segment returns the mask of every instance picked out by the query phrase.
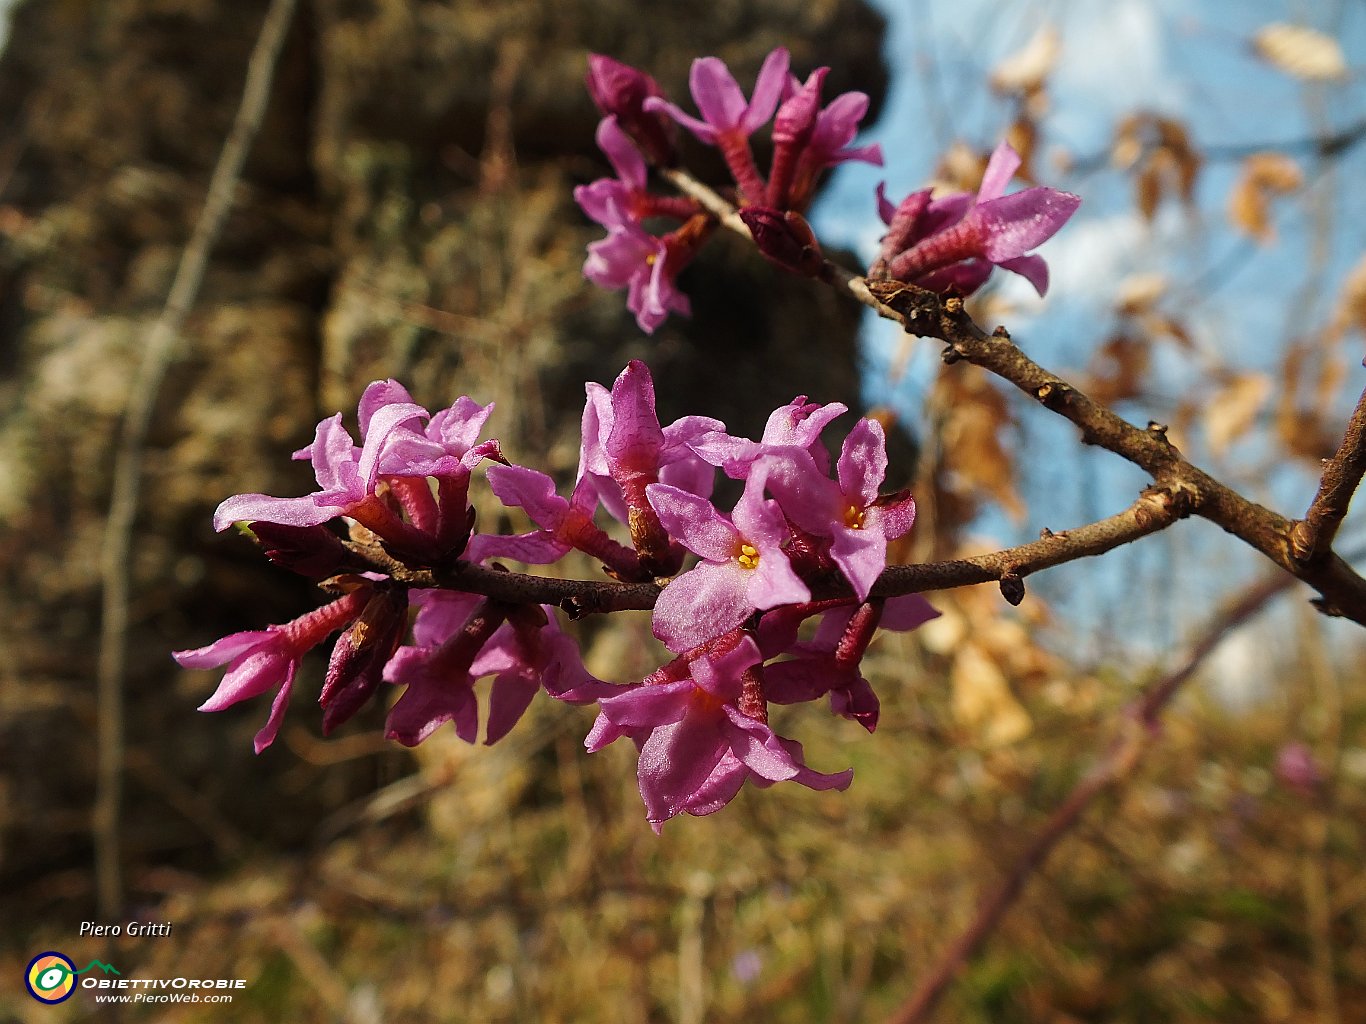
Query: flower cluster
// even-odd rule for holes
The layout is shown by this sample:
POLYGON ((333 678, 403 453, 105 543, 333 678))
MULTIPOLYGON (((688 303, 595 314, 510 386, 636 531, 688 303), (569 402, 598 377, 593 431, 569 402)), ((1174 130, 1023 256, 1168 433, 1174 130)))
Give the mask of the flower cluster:
POLYGON ((432 415, 393 380, 370 384, 359 405, 360 447, 335 416, 319 424, 314 443, 295 455, 312 460, 319 490, 297 499, 244 494, 223 501, 214 518, 218 530, 244 521, 271 560, 317 580, 335 599, 291 622, 229 636, 175 658, 190 668, 228 668, 203 710, 212 711, 276 690, 268 722, 255 739, 258 754, 278 735, 302 657, 338 632, 319 695, 324 733, 345 722, 390 685, 403 688, 387 713, 387 736, 416 746, 448 722, 460 738, 473 743, 481 733, 479 681, 490 677, 482 713, 484 743, 497 742, 516 724, 540 689, 558 701, 598 704, 589 751, 626 736, 640 748, 639 783, 653 827, 680 813, 707 814, 728 802, 747 780, 760 787, 791 780, 815 789, 845 788, 852 773, 821 774, 805 765, 801 746, 769 728, 768 706, 829 699, 832 712, 874 729, 879 702, 858 666, 877 628, 911 629, 936 614, 919 595, 879 600, 870 595, 886 561, 886 543, 911 529, 915 505, 908 494, 879 494, 887 466, 883 429, 872 419, 857 422, 832 463, 821 433, 846 407, 797 399, 772 413, 760 440, 732 436, 720 421, 696 415, 660 425, 649 369, 633 360, 610 388, 588 384, 577 481, 566 499, 544 472, 507 462, 495 441, 477 440, 492 409, 464 398, 432 415), (573 549, 590 554, 616 579, 638 584, 668 577, 653 611, 653 632, 674 657, 644 680, 619 685, 590 676, 551 606, 494 599, 450 585, 415 586, 410 570, 458 581, 460 567, 504 557, 533 565, 554 562, 573 549), (488 485, 504 505, 522 509, 536 528, 516 535, 478 533, 468 497, 473 469, 486 460, 488 485), (717 469, 744 485, 735 507, 724 513, 710 500, 717 469))
MULTIPOLYGON (((688 83, 698 117, 668 99, 651 76, 600 54, 590 57, 588 89, 603 116, 596 141, 617 174, 575 189, 575 198, 586 214, 609 231, 606 237, 590 245, 583 274, 603 289, 628 289, 627 303, 642 330, 652 334, 672 313, 689 314, 691 305, 675 281, 715 228, 715 220, 693 200, 648 192, 649 166, 667 170, 677 164, 677 126, 720 151, 734 182, 728 194, 762 254, 786 270, 820 278, 827 269, 818 242, 803 217, 825 169, 850 160, 882 165, 879 145, 851 145, 870 104, 866 94, 848 91, 822 106, 822 89, 830 68, 819 67, 803 82, 789 72, 789 52, 779 47, 765 58, 749 99, 722 60, 709 56, 694 61, 688 83), (756 165, 750 138, 771 121, 772 158, 766 177, 756 165), (680 225, 664 234, 649 230, 646 223, 663 219, 680 225)), ((1046 263, 1031 251, 1054 234, 1078 207, 1077 195, 1038 186, 1007 195, 1005 190, 1020 165, 1020 157, 1004 142, 992 154, 977 194, 959 193, 935 197, 930 189, 915 192, 894 207, 878 185, 877 208, 888 229, 869 277, 907 282, 930 290, 967 295, 979 288, 996 265, 1026 277, 1042 295, 1049 284, 1046 263)))
POLYGON ((895 207, 886 199, 882 185, 877 192, 879 215, 889 228, 869 277, 905 281, 933 291, 970 294, 985 283, 994 265, 1024 276, 1042 296, 1048 288, 1048 267, 1042 258, 1029 252, 1054 235, 1073 214, 1081 201, 1077 195, 1045 187, 1033 187, 1008 195, 1004 191, 1021 164, 1020 156, 1003 141, 990 156, 977 194, 955 193, 935 198, 930 188, 914 192, 895 207))
POLYGON ((764 254, 799 273, 820 265, 819 249, 800 215, 810 203, 823 170, 846 161, 883 162, 879 146, 850 146, 868 107, 868 96, 859 92, 844 93, 822 107, 821 89, 830 68, 818 68, 804 83, 790 74, 788 52, 780 47, 767 55, 749 99, 722 60, 710 56, 694 61, 688 85, 700 117, 693 116, 668 99, 651 76, 602 55, 590 56, 588 90, 604 116, 596 140, 617 175, 576 189, 575 198, 586 214, 609 231, 607 237, 590 245, 584 275, 607 290, 628 289, 628 305, 642 330, 652 334, 671 313, 688 314, 690 303, 674 282, 705 241, 716 223, 698 204, 682 198, 654 196, 646 190, 649 164, 664 169, 677 163, 676 135, 679 124, 702 143, 719 149, 734 180, 733 198, 747 220, 753 217, 764 254), (756 165, 750 139, 770 121, 773 154, 766 178, 756 165), (645 222, 662 218, 677 221, 681 226, 661 235, 648 230, 645 222))

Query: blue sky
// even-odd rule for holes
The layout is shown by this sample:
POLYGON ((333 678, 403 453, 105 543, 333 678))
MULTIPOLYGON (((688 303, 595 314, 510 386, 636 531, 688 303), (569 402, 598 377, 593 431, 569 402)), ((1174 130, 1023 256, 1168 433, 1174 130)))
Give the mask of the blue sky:
MULTIPOLYGON (((1192 214, 1169 202, 1150 226, 1136 214, 1130 179, 1106 167, 1081 176, 1065 173, 1062 160, 1107 152, 1116 120, 1139 109, 1181 119, 1204 149, 1298 140, 1366 119, 1366 4, 1211 0, 1041 0, 1034 2, 879 0, 890 21, 886 52, 894 74, 890 100, 866 139, 881 141, 888 158, 884 169, 847 164, 812 219, 821 238, 871 255, 881 231, 871 195, 880 179, 894 200, 929 180, 940 150, 957 137, 985 151, 1001 137, 1012 116, 1009 102, 992 94, 986 83, 991 68, 1050 23, 1062 34, 1061 59, 1049 82, 1051 105, 1037 167, 1042 182, 1078 192, 1085 200, 1075 220, 1041 250, 1052 268, 1053 288, 1041 302, 1023 280, 1005 274, 997 292, 1013 336, 1043 364, 1065 374, 1078 371, 1114 328, 1113 300, 1120 282, 1131 274, 1158 272, 1172 282, 1171 303, 1202 347, 1231 369, 1277 375, 1282 345, 1296 323, 1322 324, 1346 274, 1366 249, 1366 172, 1366 144, 1329 167, 1301 159, 1309 188, 1273 207, 1278 242, 1262 247, 1231 230, 1225 215, 1226 196, 1240 169, 1237 160, 1210 161, 1201 173, 1192 214), (1341 85, 1307 85, 1261 61, 1251 50, 1252 35, 1271 22, 1295 22, 1327 31, 1340 41, 1353 74, 1341 85), (1328 227, 1326 244, 1315 250, 1314 211, 1328 227)), ((1070 640, 1098 656, 1114 648, 1166 649, 1208 602, 1264 566, 1208 523, 1196 521, 1095 562, 1062 567, 1037 577, 1038 591, 1074 616, 1070 640), (1172 570, 1196 560, 1218 571, 1180 574, 1184 584, 1173 593, 1172 570)), ((1019 419, 1020 485, 1031 511, 1023 524, 989 512, 975 527, 1003 544, 1032 539, 1043 525, 1058 530, 1120 510, 1147 482, 1143 474, 1108 453, 1081 448, 1070 426, 1021 400, 1012 399, 1019 419)), ((891 370, 904 343, 893 326, 869 317, 864 340, 866 397, 915 421, 937 361, 937 345, 923 343, 900 379, 891 370)), ((1317 482, 1307 467, 1269 468, 1265 446, 1237 444, 1223 466, 1231 483, 1290 516, 1301 514, 1317 482)), ((1155 380, 1162 395, 1175 399, 1195 378, 1174 350, 1159 357, 1155 380)), ((1363 381, 1360 333, 1347 338, 1348 372, 1338 397, 1343 425, 1363 381)), ((1136 423, 1165 414, 1137 403, 1119 410, 1136 423)), ((1187 453, 1204 464, 1211 461, 1198 432, 1188 440, 1187 453)), ((1350 520, 1345 539, 1366 539, 1360 513, 1350 520)))

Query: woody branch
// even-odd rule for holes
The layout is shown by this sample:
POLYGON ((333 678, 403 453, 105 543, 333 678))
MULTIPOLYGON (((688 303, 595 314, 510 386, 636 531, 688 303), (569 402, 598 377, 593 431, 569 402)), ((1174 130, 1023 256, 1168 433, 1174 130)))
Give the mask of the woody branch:
POLYGON ((1328 554, 1354 494, 1366 473, 1366 389, 1364 389, 1336 453, 1326 464, 1317 493, 1304 518, 1293 525, 1291 536, 1291 553, 1301 563, 1310 564, 1321 560, 1328 554))
MULTIPOLYGON (((884 598, 998 581, 1006 598, 1016 604, 1023 593, 1023 580, 1027 575, 1064 563, 1101 554, 1162 530, 1189 513, 1181 491, 1158 486, 1147 489, 1129 508, 1107 518, 1056 534, 1048 530, 1038 541, 969 558, 888 567, 872 589, 872 596, 884 598)), ((557 605, 574 616, 653 608, 662 587, 656 584, 562 579, 512 572, 462 562, 449 569, 413 569, 387 556, 377 544, 348 542, 347 546, 356 560, 354 568, 380 571, 399 583, 421 588, 445 588, 478 594, 512 604, 536 603, 557 605)), ((854 598, 848 584, 835 573, 812 582, 812 599, 854 598)))
MULTIPOLYGON (((1214 522, 1317 591, 1316 606, 1326 614, 1345 617, 1366 626, 1366 580, 1330 549, 1331 539, 1366 468, 1366 394, 1359 404, 1339 451, 1327 468, 1319 493, 1299 533, 1302 539, 1296 543, 1296 523, 1236 492, 1187 460, 1167 438, 1165 428, 1156 424, 1138 428, 1057 375, 1036 364, 1017 347, 1003 328, 988 335, 970 319, 961 301, 900 282, 870 280, 826 260, 820 276, 823 280, 914 334, 945 341, 945 361, 966 360, 1004 379, 1079 428, 1084 442, 1107 449, 1147 471, 1161 489, 1180 496, 1187 512, 1214 522)), ((682 170, 664 171, 666 180, 700 204, 724 226, 748 238, 752 235, 729 202, 682 170)))

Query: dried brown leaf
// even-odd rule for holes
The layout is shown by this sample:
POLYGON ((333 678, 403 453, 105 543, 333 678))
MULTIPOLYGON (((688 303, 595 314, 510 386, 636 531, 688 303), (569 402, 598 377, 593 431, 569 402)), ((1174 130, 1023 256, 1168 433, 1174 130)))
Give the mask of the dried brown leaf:
POLYGON ((1021 158, 1021 166, 1017 174, 1023 180, 1032 184, 1037 182, 1033 169, 1033 160, 1037 149, 1038 131, 1036 123, 1027 116, 1021 115, 1007 129, 1005 140, 1014 148, 1021 158))
POLYGON ((1133 169, 1135 181, 1135 202, 1145 219, 1151 222, 1162 199, 1169 194, 1175 194, 1188 203, 1192 200, 1198 175, 1203 162, 1184 123, 1172 118, 1143 112, 1129 115, 1117 124, 1110 154, 1111 163, 1118 169, 1133 169))
POLYGON ((1303 186, 1303 174, 1298 164, 1291 158, 1282 153, 1272 152, 1261 152, 1250 156, 1243 162, 1244 173, 1270 193, 1289 193, 1303 186))
POLYGON ((1279 70, 1303 80, 1320 81, 1340 80, 1347 75, 1347 65, 1340 44, 1332 36, 1308 27, 1274 22, 1259 30, 1253 38, 1252 45, 1255 53, 1279 70))
POLYGON ((1246 176, 1239 178, 1229 194, 1226 212, 1230 224, 1238 230, 1264 244, 1274 237, 1269 218, 1269 201, 1265 192, 1246 176))
POLYGON ((1196 349, 1194 339, 1182 322, 1164 313, 1158 312, 1151 312, 1138 317, 1138 325, 1146 336, 1152 340, 1169 340, 1175 342, 1178 347, 1184 351, 1194 353, 1196 349))
POLYGON ((1205 407, 1203 420, 1210 446, 1216 455, 1222 455, 1233 442, 1245 434, 1252 425, 1271 393, 1272 381, 1268 375, 1259 373, 1244 373, 1232 376, 1205 407))
POLYGON ((1228 219, 1235 228, 1264 244, 1274 240, 1274 230, 1270 221, 1271 196, 1289 193, 1301 187, 1304 177, 1297 164, 1284 154, 1264 152, 1251 155, 1243 161, 1240 175, 1229 195, 1227 210, 1228 219))
POLYGON ((1152 222, 1162 197, 1163 187, 1162 178, 1157 168, 1151 163, 1146 163, 1135 177, 1135 203, 1145 221, 1152 222))
POLYGON ((990 85, 996 91, 1003 94, 1026 93, 1040 89, 1049 75, 1056 68, 1061 51, 1061 36, 1056 27, 1050 24, 1042 25, 1024 46, 999 62, 990 74, 990 85))
POLYGON ((956 366, 944 369, 936 386, 935 404, 946 411, 938 432, 943 452, 941 489, 968 502, 977 495, 987 496, 996 501, 1017 521, 1024 517, 1025 508, 1014 485, 1014 463, 1002 440, 1002 433, 1012 422, 1006 398, 991 383, 985 372, 976 367, 956 366))
POLYGON ((1144 381, 1150 362, 1150 346, 1147 339, 1121 334, 1110 339, 1096 351, 1088 372, 1088 391, 1094 399, 1107 404, 1136 397, 1142 393, 1144 381))
POLYGON ((979 187, 988 161, 987 155, 982 154, 962 140, 955 140, 941 156, 934 175, 936 189, 958 192, 973 192, 979 187))
POLYGON ((1032 727, 1029 715, 1012 693, 1005 674, 995 659, 975 643, 969 641, 956 650, 950 673, 953 713, 959 723, 973 731, 978 742, 985 746, 999 746, 1012 743, 1028 735, 1032 727))
POLYGON ((1167 291, 1168 279, 1162 273, 1150 272, 1128 275, 1119 283, 1115 300, 1115 311, 1121 315, 1130 316, 1138 316, 1151 310, 1167 291))
POLYGON ((1366 334, 1366 253, 1361 258, 1349 272, 1343 282, 1334 316, 1334 329, 1340 332, 1356 330, 1366 334))

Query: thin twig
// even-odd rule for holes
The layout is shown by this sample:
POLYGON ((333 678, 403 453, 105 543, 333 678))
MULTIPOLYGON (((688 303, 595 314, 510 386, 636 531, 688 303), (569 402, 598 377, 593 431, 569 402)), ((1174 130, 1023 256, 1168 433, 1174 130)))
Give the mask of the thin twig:
POLYGON ((1291 535, 1292 554, 1302 562, 1314 562, 1329 552, 1355 492, 1366 474, 1366 389, 1363 389, 1342 441, 1333 457, 1326 464, 1318 491, 1303 520, 1294 523, 1291 535))
POLYGON ((1121 732, 1099 763, 1080 781, 1012 865, 1007 877, 980 905, 970 924, 944 951, 908 1000, 889 1017, 888 1024, 923 1024, 947 988, 966 963, 977 954, 1053 849, 1072 829, 1095 799, 1115 784, 1130 777, 1146 749, 1157 735, 1161 712, 1202 663, 1229 633, 1250 619, 1293 582, 1291 577, 1278 573, 1247 592, 1208 623, 1180 666, 1149 689, 1123 717, 1121 732))
MULTIPOLYGON (((969 318, 961 301, 896 281, 870 281, 827 261, 820 277, 885 318, 899 323, 910 333, 944 340, 946 361, 967 360, 1004 379, 1079 428, 1083 442, 1105 448, 1146 470, 1159 485, 1187 495, 1190 512, 1214 522, 1319 592, 1316 606, 1326 614, 1343 616, 1366 626, 1366 581, 1342 558, 1327 550, 1309 563, 1296 558, 1291 547, 1292 522, 1224 485, 1185 459, 1166 437, 1166 429, 1153 423, 1146 430, 1136 427, 1065 380, 1029 359, 1001 328, 988 335, 969 318)), ((681 170, 668 170, 663 177, 717 217, 727 227, 752 238, 728 201, 681 170)))
MULTIPOLYGON (((1023 592, 1022 578, 1046 568, 1100 554, 1166 528, 1187 513, 1181 494, 1156 487, 1147 489, 1131 507, 1105 519, 1059 533, 1048 531, 1037 541, 979 556, 938 562, 887 567, 871 590, 874 597, 888 597, 941 590, 989 582, 1000 582, 1009 599, 1017 603, 1023 592)), ((504 571, 469 563, 442 570, 409 568, 376 553, 373 548, 348 543, 360 567, 371 568, 409 586, 460 590, 511 603, 556 604, 574 616, 653 608, 662 588, 659 584, 562 579, 504 571)), ((811 580, 812 599, 854 598, 852 589, 835 573, 811 580)))
POLYGON ((103 917, 113 920, 122 906, 119 828, 124 752, 124 694, 133 527, 139 507, 143 452, 157 396, 188 313, 200 289, 210 252, 224 224, 249 149, 264 115, 277 62, 295 9, 295 0, 272 0, 249 61, 241 103, 212 175, 203 208, 183 252, 165 304, 149 335, 132 385, 116 451, 111 493, 101 552, 102 612, 97 692, 99 705, 97 780, 92 825, 95 841, 97 902, 103 917))

